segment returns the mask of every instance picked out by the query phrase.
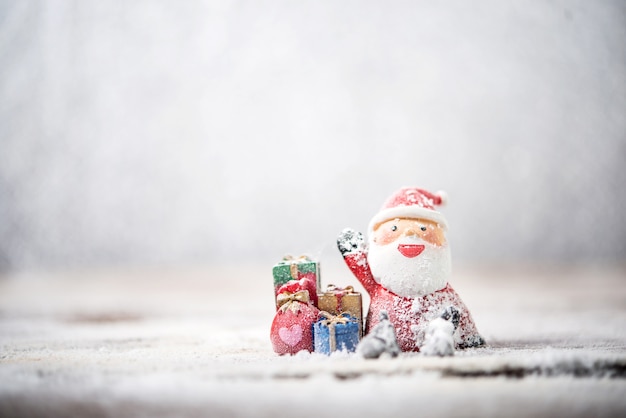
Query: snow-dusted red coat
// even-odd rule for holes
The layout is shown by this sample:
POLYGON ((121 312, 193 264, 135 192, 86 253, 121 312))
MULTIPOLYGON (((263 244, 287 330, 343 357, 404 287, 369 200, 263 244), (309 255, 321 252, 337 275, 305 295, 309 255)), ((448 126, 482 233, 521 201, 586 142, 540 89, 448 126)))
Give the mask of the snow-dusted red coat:
POLYGON ((345 262, 372 298, 366 320, 365 332, 367 333, 378 323, 380 310, 387 310, 390 322, 394 325, 398 342, 402 351, 418 351, 424 340, 424 333, 430 321, 440 316, 447 307, 453 306, 458 310, 460 317, 458 326, 454 334, 456 348, 464 348, 482 345, 484 341, 478 332, 469 311, 459 296, 448 283, 443 289, 421 297, 413 298, 403 297, 395 294, 376 282, 371 272, 365 251, 358 251, 344 255, 345 262))

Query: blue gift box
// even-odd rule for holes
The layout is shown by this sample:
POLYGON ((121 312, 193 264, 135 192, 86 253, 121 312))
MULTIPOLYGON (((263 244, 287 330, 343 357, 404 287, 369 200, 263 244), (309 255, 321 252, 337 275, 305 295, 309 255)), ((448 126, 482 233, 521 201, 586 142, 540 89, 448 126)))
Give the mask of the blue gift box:
POLYGON ((335 316, 326 312, 320 312, 325 317, 314 323, 314 351, 317 353, 329 354, 337 350, 342 350, 350 352, 354 352, 359 342, 360 337, 359 332, 359 325, 357 319, 346 313, 341 315, 335 316))

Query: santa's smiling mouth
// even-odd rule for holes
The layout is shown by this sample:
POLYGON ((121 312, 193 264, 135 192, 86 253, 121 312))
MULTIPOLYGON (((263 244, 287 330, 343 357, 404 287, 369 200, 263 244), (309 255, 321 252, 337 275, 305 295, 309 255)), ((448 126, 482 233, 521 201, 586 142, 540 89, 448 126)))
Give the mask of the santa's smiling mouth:
POLYGON ((425 246, 420 244, 399 244, 398 247, 399 252, 405 256, 405 257, 412 258, 417 256, 422 253, 422 252, 425 248, 425 246))

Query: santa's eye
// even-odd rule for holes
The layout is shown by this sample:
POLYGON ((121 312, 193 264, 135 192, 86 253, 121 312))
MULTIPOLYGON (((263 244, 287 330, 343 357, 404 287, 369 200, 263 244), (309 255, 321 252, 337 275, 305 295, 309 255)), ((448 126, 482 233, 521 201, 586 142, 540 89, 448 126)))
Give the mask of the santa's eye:
POLYGON ((392 225, 394 226, 391 226, 391 231, 396 231, 398 229, 396 225, 392 225))
POLYGON ((421 228, 420 228, 422 231, 426 231, 427 229, 427 227, 425 226, 421 226, 421 228))

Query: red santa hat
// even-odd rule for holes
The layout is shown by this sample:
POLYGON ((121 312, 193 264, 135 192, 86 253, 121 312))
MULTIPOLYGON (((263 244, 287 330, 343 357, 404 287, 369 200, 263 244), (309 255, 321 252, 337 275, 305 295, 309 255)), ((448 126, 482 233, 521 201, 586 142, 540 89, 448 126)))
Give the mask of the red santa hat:
POLYGON ((445 205, 447 201, 447 195, 444 191, 439 191, 434 194, 423 189, 411 187, 404 187, 390 197, 385 203, 381 209, 372 219, 369 224, 368 229, 370 233, 374 230, 374 227, 380 223, 391 219, 400 218, 414 218, 430 220, 435 222, 447 230, 447 223, 443 215, 439 212, 435 210, 435 207, 445 205))

